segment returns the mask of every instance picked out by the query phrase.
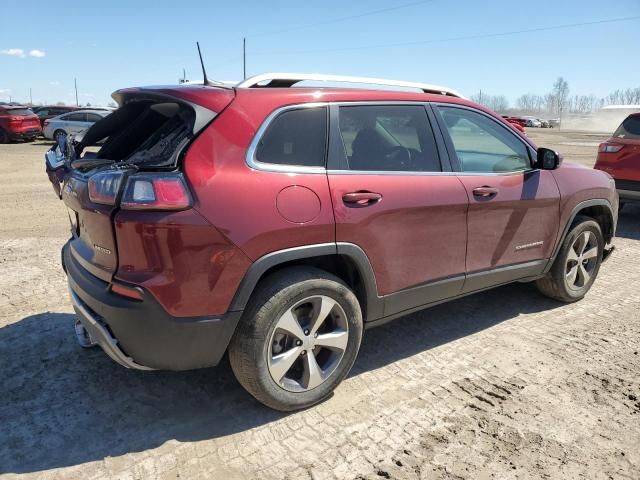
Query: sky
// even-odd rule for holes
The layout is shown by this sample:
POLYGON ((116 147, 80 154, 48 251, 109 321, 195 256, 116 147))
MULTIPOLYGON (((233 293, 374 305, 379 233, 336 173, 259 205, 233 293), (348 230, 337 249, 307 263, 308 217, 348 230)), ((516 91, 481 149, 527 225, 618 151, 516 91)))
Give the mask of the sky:
POLYGON ((247 37, 247 76, 267 72, 304 72, 379 77, 446 85, 470 97, 481 89, 483 94, 504 95, 513 103, 523 93, 547 94, 558 75, 568 80, 571 94, 605 96, 615 89, 640 87, 640 0, 433 0, 277 1, 216 1, 112 0, 108 2, 28 1, 2 0, 2 26, 0 30, 0 101, 28 102, 30 87, 34 104, 63 102, 75 104, 74 78, 77 78, 80 104, 106 105, 112 92, 123 87, 177 83, 185 68, 187 79, 202 79, 195 43, 199 39, 210 79, 242 80, 242 38, 247 37), (630 17, 634 19, 596 24, 590 23, 630 17), (553 27, 579 23, 592 24, 563 28, 553 27))

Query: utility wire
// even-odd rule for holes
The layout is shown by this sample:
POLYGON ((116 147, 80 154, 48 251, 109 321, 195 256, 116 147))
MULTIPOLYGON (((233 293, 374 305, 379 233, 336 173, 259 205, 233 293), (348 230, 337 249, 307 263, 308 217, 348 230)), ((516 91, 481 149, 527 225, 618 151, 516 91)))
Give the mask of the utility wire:
POLYGON ((252 38, 261 36, 274 35, 304 29, 336 23, 360 18, 410 7, 422 4, 431 3, 437 0, 423 0, 394 6, 360 13, 314 23, 300 25, 283 29, 256 33, 257 34, 249 34, 244 37, 246 38, 252 38))
POLYGON ((439 39, 423 40, 407 42, 361 46, 332 48, 311 50, 283 51, 260 51, 252 52, 252 55, 292 55, 331 52, 350 51, 383 48, 391 48, 438 43, 442 43, 454 41, 480 39, 546 31, 563 29, 594 25, 636 20, 640 19, 640 16, 632 16, 612 19, 607 19, 585 22, 566 24, 510 31, 462 36, 439 39))

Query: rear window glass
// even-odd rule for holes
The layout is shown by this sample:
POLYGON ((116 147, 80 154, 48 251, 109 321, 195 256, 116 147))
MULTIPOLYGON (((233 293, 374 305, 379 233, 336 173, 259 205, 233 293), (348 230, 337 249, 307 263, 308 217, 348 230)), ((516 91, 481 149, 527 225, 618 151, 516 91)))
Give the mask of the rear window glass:
POLYGON ((640 116, 631 116, 626 119, 623 122, 614 133, 614 137, 621 138, 636 139, 640 139, 640 116))
POLYGON ((299 166, 310 166, 321 167, 325 165, 327 130, 327 112, 325 107, 318 107, 314 108, 305 108, 286 111, 277 116, 270 124, 261 138, 256 151, 256 160, 263 163, 299 166))
POLYGON ((29 109, 7 109, 6 112, 7 115, 18 116, 29 116, 33 115, 33 112, 29 109))

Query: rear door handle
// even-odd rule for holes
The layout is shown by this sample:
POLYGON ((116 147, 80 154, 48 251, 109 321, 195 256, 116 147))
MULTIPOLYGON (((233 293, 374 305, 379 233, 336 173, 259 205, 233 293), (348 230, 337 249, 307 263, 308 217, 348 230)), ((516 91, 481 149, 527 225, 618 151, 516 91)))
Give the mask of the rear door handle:
POLYGON ((478 187, 474 189, 473 190, 473 194, 474 196, 486 199, 494 196, 498 194, 498 189, 496 188, 491 187, 487 186, 482 186, 484 187, 478 187))
POLYGON ((347 206, 356 207, 362 207, 372 205, 376 203, 381 200, 382 196, 381 194, 367 191, 361 191, 355 192, 347 193, 342 196, 343 201, 347 206))

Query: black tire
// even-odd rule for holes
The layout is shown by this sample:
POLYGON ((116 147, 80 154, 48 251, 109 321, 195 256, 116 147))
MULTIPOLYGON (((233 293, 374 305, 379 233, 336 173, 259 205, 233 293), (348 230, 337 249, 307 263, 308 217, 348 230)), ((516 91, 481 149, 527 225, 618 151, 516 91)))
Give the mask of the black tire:
MULTIPOLYGON (((602 261, 604 246, 604 238, 599 224, 590 217, 578 216, 575 220, 571 229, 564 240, 552 267, 544 277, 536 281, 536 285, 540 292, 546 296, 567 303, 575 302, 583 298, 590 289, 598 274, 602 261), (587 232, 591 232, 597 244, 597 256, 593 257, 593 264, 586 267, 591 268, 589 280, 580 285, 572 285, 567 276, 568 271, 573 263, 568 263, 571 250, 579 237, 587 232)), ((585 262, 580 255, 580 261, 585 262)), ((575 264, 579 268, 577 260, 575 264)))
POLYGON ((9 137, 7 133, 2 129, 0 129, 0 144, 4 144, 9 143, 9 137))
POLYGON ((229 358, 232 369, 239 383, 260 402, 274 409, 282 411, 291 411, 305 408, 325 400, 346 376, 352 367, 359 349, 363 330, 362 314, 357 298, 347 285, 334 275, 313 267, 293 267, 273 274, 261 281, 251 298, 229 345, 229 358), (272 377, 269 367, 273 347, 272 341, 279 319, 298 303, 314 295, 329 297, 342 308, 348 328, 348 337, 342 355, 331 373, 324 381, 314 388, 295 392, 287 390, 272 377))

